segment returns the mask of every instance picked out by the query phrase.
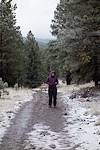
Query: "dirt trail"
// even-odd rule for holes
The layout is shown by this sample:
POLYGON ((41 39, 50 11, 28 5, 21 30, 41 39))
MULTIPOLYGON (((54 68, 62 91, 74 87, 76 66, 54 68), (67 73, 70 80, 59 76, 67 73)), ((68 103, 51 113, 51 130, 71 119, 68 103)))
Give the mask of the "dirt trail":
POLYGON ((63 130, 64 126, 64 119, 63 115, 65 110, 65 107, 62 101, 60 101, 60 93, 59 95, 58 102, 58 106, 56 109, 52 108, 48 108, 48 98, 46 93, 43 93, 39 92, 33 97, 33 101, 28 102, 25 104, 23 106, 19 112, 17 113, 15 118, 13 119, 11 124, 7 131, 5 136, 4 137, 0 146, 0 150, 24 150, 24 142, 27 138, 26 134, 32 131, 33 125, 37 124, 38 123, 42 123, 42 121, 46 125, 50 127, 52 131, 57 132, 59 132, 63 130))

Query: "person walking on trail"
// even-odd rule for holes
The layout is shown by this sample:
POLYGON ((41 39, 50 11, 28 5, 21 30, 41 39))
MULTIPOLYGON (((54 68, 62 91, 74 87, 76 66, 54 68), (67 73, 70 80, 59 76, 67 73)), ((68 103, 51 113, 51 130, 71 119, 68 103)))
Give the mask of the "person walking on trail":
POLYGON ((72 80, 71 76, 71 72, 69 71, 67 71, 66 74, 66 84, 69 85, 71 84, 71 80, 72 80))
POLYGON ((52 71, 49 75, 47 80, 48 88, 49 102, 49 106, 51 109, 52 105, 52 99, 53 101, 54 109, 56 107, 57 101, 57 87, 58 81, 55 71, 52 71))

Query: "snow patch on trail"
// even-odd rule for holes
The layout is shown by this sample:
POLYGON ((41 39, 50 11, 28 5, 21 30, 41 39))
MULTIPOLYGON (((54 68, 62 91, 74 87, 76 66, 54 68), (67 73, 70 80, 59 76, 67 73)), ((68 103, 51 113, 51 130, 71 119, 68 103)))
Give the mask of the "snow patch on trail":
POLYGON ((10 95, 2 97, 0 100, 0 142, 1 142, 4 135, 7 130, 8 127, 10 126, 11 120, 12 119, 15 117, 15 114, 20 108, 23 104, 31 100, 32 100, 33 96, 32 95, 32 91, 28 89, 16 90, 15 90, 11 88, 10 88, 6 90, 10 93, 8 94, 10 95))
POLYGON ((41 150, 39 149, 44 150, 53 150, 51 149, 60 150, 66 150, 70 149, 66 146, 68 146, 68 142, 67 144, 66 139, 67 137, 66 132, 63 132, 63 133, 51 131, 50 127, 45 125, 46 124, 41 123, 39 124, 35 124, 33 127, 33 128, 32 132, 31 132, 27 134, 28 138, 25 142, 24 146, 25 148, 23 149, 27 150, 31 149, 30 150, 34 149, 41 150))
POLYGON ((46 149, 51 148, 49 147, 53 145, 54 146, 58 145, 57 146, 56 148, 59 148, 59 144, 57 140, 58 138, 59 140, 59 134, 51 131, 49 127, 50 126, 46 126, 41 123, 42 124, 36 124, 34 125, 33 130, 32 132, 28 134, 29 138, 28 141, 26 141, 26 145, 25 150, 28 150, 29 149, 29 145, 28 147, 27 142, 30 142, 32 144, 30 145, 34 145, 32 147, 34 146, 38 148, 46 149))

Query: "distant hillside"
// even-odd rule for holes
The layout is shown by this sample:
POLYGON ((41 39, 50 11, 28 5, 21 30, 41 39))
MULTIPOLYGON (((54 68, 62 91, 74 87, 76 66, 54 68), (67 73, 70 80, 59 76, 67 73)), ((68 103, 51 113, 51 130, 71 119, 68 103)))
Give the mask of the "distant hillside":
POLYGON ((36 38, 36 39, 38 43, 40 48, 47 48, 48 46, 48 44, 51 39, 46 39, 36 38))

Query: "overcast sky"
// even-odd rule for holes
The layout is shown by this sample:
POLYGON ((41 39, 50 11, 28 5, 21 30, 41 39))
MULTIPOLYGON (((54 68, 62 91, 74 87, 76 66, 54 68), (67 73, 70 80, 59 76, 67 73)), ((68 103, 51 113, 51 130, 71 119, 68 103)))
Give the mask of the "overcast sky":
POLYGON ((17 8, 18 7, 16 11, 17 15, 17 23, 21 28, 22 33, 25 37, 27 33, 30 29, 34 33, 35 37, 42 38, 52 38, 50 31, 51 18, 52 20, 54 16, 54 10, 56 9, 57 3, 60 1, 58 0, 15 0, 13 1, 17 4, 17 8))

